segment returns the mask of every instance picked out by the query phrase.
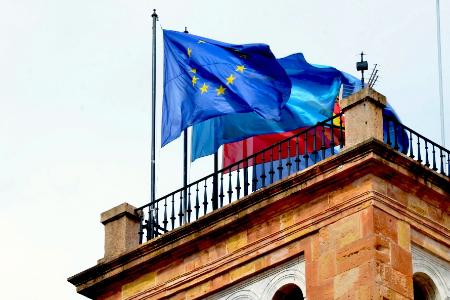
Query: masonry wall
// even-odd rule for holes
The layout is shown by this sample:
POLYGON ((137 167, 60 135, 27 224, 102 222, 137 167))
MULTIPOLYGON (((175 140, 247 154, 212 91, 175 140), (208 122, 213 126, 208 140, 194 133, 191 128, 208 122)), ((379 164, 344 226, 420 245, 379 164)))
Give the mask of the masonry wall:
MULTIPOLYGON (((305 256, 306 295, 308 299, 413 299, 411 243, 418 245, 444 260, 450 260, 448 229, 450 224, 448 193, 431 183, 413 177, 406 171, 394 173, 388 162, 377 156, 367 154, 356 161, 348 162, 308 179, 291 182, 289 189, 273 194, 264 191, 251 196, 253 204, 242 210, 235 208, 235 213, 206 227, 194 229, 187 237, 176 231, 158 239, 172 239, 170 243, 165 244, 125 266, 108 283, 97 289, 95 299, 108 300, 131 299, 201 299, 238 284, 247 279, 297 257, 305 256)), ((148 243, 158 244, 157 239, 148 243)))

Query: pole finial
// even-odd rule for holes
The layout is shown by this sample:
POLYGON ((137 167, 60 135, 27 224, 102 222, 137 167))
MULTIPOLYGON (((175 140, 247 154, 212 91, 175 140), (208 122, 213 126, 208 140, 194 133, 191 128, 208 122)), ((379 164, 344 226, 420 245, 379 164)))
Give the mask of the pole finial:
POLYGON ((156 13, 156 9, 153 9, 153 14, 150 16, 154 17, 158 17, 158 15, 156 13))
POLYGON ((184 33, 189 33, 186 26, 185 25, 184 33))

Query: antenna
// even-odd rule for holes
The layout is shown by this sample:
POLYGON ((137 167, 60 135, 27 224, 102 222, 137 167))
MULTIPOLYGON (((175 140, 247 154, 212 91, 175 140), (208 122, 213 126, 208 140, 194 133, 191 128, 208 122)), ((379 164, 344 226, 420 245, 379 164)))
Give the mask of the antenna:
POLYGON ((357 71, 361 71, 361 83, 363 89, 364 87, 364 71, 367 70, 368 70, 368 62, 363 60, 363 56, 366 55, 362 52, 360 53, 361 57, 361 61, 356 63, 356 67, 357 71))
POLYGON ((375 84, 378 78, 378 75, 377 75, 372 83, 371 87, 373 87, 375 84))
POLYGON ((372 88, 377 80, 378 79, 378 75, 377 75, 379 70, 377 68, 378 64, 375 64, 368 81, 368 86, 372 88))

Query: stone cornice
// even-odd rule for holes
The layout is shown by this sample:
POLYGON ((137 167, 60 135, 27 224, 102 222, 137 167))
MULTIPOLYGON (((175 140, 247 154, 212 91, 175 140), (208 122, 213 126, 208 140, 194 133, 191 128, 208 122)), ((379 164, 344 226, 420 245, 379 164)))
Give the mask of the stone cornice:
MULTIPOLYGON (((449 179, 428 169, 417 162, 393 150, 377 140, 372 139, 348 149, 313 166, 265 188, 211 213, 194 222, 181 227, 148 242, 120 256, 107 261, 103 261, 95 266, 69 278, 68 281, 77 286, 77 290, 82 294, 90 297, 94 296, 93 291, 97 291, 113 280, 119 280, 138 272, 158 259, 178 251, 183 251, 197 242, 207 238, 213 240, 218 233, 223 234, 250 221, 252 216, 274 204, 281 199, 297 195, 311 195, 323 193, 324 190, 331 190, 355 179, 371 173, 386 179, 395 174, 400 176, 400 181, 407 180, 412 180, 423 189, 433 190, 437 198, 443 201, 449 201, 450 188, 449 179)), ((309 225, 311 231, 319 228, 320 224, 334 215, 341 213, 352 206, 356 209, 368 201, 373 201, 374 193, 369 193, 365 196, 361 195, 359 199, 350 199, 340 207, 336 207, 309 218, 295 227, 286 228, 283 234, 288 235, 292 232, 301 230, 309 225)), ((200 281, 201 271, 198 275, 200 281)), ((251 253, 244 254, 240 255, 251 255, 251 253)))

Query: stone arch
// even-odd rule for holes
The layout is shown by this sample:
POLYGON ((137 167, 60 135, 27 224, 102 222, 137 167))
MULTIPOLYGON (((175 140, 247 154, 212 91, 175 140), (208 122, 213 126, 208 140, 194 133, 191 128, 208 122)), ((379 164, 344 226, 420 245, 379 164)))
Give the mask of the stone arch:
POLYGON ((273 295, 272 300, 303 300, 304 298, 302 290, 296 284, 290 283, 283 286, 275 292, 274 297, 273 295))
POLYGON ((253 291, 249 290, 240 290, 233 293, 226 298, 226 300, 258 300, 258 297, 253 291))
POLYGON ((292 284, 296 285, 301 291, 303 295, 304 299, 306 299, 306 291, 305 276, 302 272, 298 270, 294 270, 290 269, 291 270, 283 270, 276 275, 272 279, 264 290, 262 294, 261 300, 272 300, 278 290, 287 285, 292 284))
POLYGON ((413 275, 414 298, 414 300, 437 300, 441 299, 438 291, 436 286, 431 278, 425 273, 421 272, 418 272, 413 275))
POLYGON ((450 277, 450 273, 447 266, 441 265, 441 261, 417 247, 412 247, 413 259, 413 269, 414 277, 416 281, 415 283, 418 284, 422 283, 428 289, 434 285, 435 293, 434 298, 429 299, 436 300, 450 300, 450 281, 448 280, 450 277))

